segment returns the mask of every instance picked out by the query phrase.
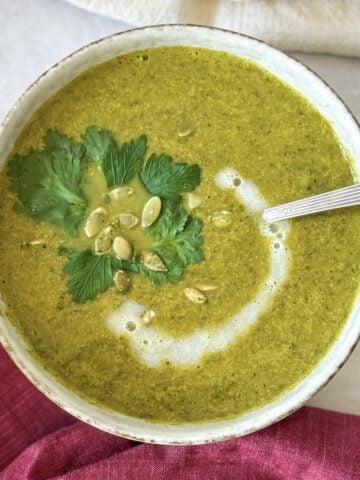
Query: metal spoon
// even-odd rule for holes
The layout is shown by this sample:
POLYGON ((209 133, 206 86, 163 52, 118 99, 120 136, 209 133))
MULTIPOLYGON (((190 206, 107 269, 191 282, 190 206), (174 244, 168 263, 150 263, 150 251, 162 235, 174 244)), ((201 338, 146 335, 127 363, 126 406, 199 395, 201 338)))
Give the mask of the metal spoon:
POLYGON ((263 219, 270 223, 287 219, 340 208, 360 205, 360 184, 356 184, 351 186, 316 195, 303 199, 264 209, 263 214, 263 219))

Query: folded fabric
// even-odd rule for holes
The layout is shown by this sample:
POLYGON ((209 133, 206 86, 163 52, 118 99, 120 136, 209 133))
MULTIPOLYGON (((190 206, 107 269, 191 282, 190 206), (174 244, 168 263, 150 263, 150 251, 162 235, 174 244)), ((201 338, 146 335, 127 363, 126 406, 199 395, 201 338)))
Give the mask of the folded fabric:
POLYGON ((53 404, 34 387, 15 366, 0 346, 0 480, 115 480, 144 478, 148 480, 176 479, 207 480, 352 480, 360 479, 360 417, 306 407, 277 424, 262 431, 248 436, 216 444, 197 446, 162 446, 141 444, 105 433, 76 420, 53 404))
POLYGON ((238 31, 255 37, 270 43, 277 48, 294 51, 331 53, 360 56, 360 43, 358 37, 358 23, 360 16, 360 2, 355 0, 247 0, 240 2, 234 2, 230 0, 160 0, 156 1, 142 0, 68 0, 69 2, 92 11, 116 18, 138 26, 167 23, 191 23, 214 26, 238 31))

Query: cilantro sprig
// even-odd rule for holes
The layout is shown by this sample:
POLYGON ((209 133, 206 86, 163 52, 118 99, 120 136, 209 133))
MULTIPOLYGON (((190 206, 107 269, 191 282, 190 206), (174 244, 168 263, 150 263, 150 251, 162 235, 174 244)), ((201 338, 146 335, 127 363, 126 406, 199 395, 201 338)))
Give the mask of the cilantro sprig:
POLYGON ((161 215, 159 219, 150 230, 150 234, 154 240, 153 245, 154 252, 161 257, 169 271, 164 276, 166 280, 173 283, 179 280, 182 276, 186 266, 192 264, 202 261, 204 258, 201 248, 203 241, 202 234, 203 224, 201 220, 187 213, 180 203, 176 202, 166 201, 161 215))
POLYGON ((9 161, 8 172, 11 182, 11 188, 16 194, 23 210, 35 220, 47 222, 65 228, 71 235, 75 235, 84 217, 88 203, 81 189, 81 181, 87 166, 87 158, 84 146, 75 142, 71 139, 50 129, 44 139, 45 147, 41 150, 32 150, 26 155, 16 155, 9 161))
POLYGON ((81 136, 83 145, 54 130, 49 130, 44 139, 44 148, 40 150, 32 150, 26 155, 16 155, 10 160, 8 170, 12 190, 16 193, 23 211, 35 220, 47 222, 63 228, 72 235, 76 234, 85 217, 88 203, 83 193, 81 186, 89 162, 95 162, 101 168, 109 188, 126 185, 138 175, 148 192, 162 198, 161 214, 155 223, 145 231, 151 238, 153 252, 161 258, 167 268, 166 272, 153 271, 140 262, 140 252, 134 252, 133 257, 129 262, 112 255, 98 255, 91 250, 79 251, 67 251, 66 246, 60 246, 58 254, 67 255, 67 262, 63 270, 69 275, 68 286, 69 291, 75 303, 83 303, 106 291, 113 283, 114 273, 120 269, 145 276, 156 284, 174 283, 180 280, 187 266, 203 260, 202 245, 202 233, 203 225, 201 220, 188 213, 182 204, 182 193, 192 191, 200 184, 201 171, 199 166, 174 161, 169 155, 162 154, 158 155, 152 154, 146 159, 147 145, 147 137, 142 135, 128 142, 119 143, 111 131, 91 126, 81 136))
POLYGON ((115 139, 111 131, 105 129, 101 130, 93 126, 88 128, 82 136, 88 156, 100 165, 107 182, 108 187, 120 186, 128 184, 142 168, 147 147, 147 139, 145 135, 142 135, 128 143, 119 144, 115 139))

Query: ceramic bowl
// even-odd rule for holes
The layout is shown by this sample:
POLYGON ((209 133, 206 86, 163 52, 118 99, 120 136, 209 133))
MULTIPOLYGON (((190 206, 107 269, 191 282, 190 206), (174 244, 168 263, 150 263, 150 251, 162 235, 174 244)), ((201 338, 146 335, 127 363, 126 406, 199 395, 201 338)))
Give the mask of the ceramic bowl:
MULTIPOLYGON (((74 53, 43 74, 22 96, 13 107, 0 128, 0 169, 17 136, 32 114, 47 98, 89 67, 125 53, 146 48, 177 45, 203 47, 231 53, 254 61, 284 80, 307 98, 331 123, 342 143, 355 159, 355 175, 360 174, 360 130, 352 115, 333 91, 317 76, 303 65, 286 55, 255 39, 228 31, 205 27, 181 25, 169 25, 144 28, 117 34, 91 44, 74 53)), ((105 410, 91 404, 74 394, 59 383, 36 363, 28 353, 25 345, 5 316, 0 317, 0 334, 2 343, 20 369, 46 395, 63 409, 91 425, 114 434, 140 441, 168 444, 195 444, 219 441, 251 433, 278 421, 300 407, 316 392, 327 383, 343 364, 356 344, 360 334, 360 299, 358 297, 338 339, 327 354, 310 374, 294 388, 271 403, 250 413, 228 420, 209 423, 173 425, 169 424, 156 424, 105 410)))

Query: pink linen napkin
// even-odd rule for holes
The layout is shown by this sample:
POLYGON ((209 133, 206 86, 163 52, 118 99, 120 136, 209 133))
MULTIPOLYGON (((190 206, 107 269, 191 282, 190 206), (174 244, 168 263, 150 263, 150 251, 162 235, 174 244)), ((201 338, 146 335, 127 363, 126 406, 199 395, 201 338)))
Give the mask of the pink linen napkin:
POLYGON ((211 445, 176 447, 141 444, 107 434, 78 421, 61 410, 34 388, 15 366, 0 346, 0 480, 130 480, 134 479, 159 480, 316 480, 350 480, 360 479, 360 417, 306 407, 277 424, 262 431, 245 437, 211 445))

